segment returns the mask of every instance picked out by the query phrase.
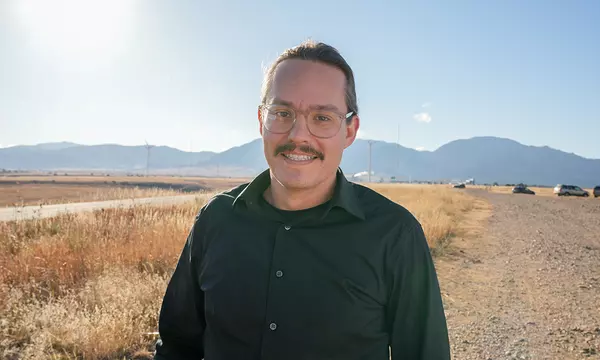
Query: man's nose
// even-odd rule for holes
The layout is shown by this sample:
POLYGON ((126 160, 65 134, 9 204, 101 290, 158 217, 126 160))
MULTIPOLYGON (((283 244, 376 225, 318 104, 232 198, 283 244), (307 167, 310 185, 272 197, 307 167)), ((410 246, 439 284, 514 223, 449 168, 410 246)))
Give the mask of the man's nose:
POLYGON ((308 123, 306 115, 299 112, 296 116, 296 120, 293 126, 288 135, 289 139, 296 142, 301 142, 304 140, 310 140, 312 136, 308 128, 308 123))

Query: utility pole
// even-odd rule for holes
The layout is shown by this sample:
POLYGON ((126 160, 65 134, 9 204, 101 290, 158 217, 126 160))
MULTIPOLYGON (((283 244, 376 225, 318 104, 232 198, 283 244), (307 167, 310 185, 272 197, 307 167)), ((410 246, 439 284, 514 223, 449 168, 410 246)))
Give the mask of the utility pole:
POLYGON ((368 142, 369 146, 369 156, 368 175, 368 180, 369 184, 371 182, 372 164, 372 148, 373 140, 369 140, 368 142))
POLYGON ((397 179, 400 179, 400 123, 398 123, 397 145, 397 176, 396 174, 397 179))

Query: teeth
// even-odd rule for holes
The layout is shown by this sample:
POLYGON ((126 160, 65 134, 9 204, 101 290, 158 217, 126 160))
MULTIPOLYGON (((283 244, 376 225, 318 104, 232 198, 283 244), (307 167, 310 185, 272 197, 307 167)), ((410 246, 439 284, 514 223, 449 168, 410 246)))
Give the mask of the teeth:
POLYGON ((286 157, 292 160, 297 161, 304 161, 313 159, 313 157, 312 156, 304 155, 289 154, 285 154, 286 157))

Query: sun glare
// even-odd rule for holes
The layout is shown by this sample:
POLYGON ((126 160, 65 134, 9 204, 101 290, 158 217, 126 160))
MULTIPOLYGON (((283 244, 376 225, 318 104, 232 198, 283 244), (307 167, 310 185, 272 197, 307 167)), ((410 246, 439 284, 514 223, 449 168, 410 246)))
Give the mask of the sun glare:
POLYGON ((19 0, 16 4, 16 15, 36 50, 41 51, 43 56, 56 60, 62 65, 73 66, 95 66, 109 63, 125 50, 130 43, 132 37, 136 0, 51 0, 19 0))

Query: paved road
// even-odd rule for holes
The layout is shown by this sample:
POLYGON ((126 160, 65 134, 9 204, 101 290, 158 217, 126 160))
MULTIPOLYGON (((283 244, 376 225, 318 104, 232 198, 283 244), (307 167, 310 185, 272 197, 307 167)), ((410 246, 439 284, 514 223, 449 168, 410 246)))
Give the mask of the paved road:
POLYGON ((117 200, 102 201, 94 202, 74 203, 38 206, 13 207, 9 208, 0 208, 0 221, 4 221, 21 220, 35 218, 43 218, 56 216, 62 213, 91 211, 104 208, 130 207, 134 205, 148 204, 157 205, 169 205, 182 203, 193 200, 204 195, 178 195, 176 196, 157 197, 117 200))

